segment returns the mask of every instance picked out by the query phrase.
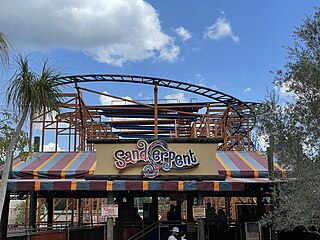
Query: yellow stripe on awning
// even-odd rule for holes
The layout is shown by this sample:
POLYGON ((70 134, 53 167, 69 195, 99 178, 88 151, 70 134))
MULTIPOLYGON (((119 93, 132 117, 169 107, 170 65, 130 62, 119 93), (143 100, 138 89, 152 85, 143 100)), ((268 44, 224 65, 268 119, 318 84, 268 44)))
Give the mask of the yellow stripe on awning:
POLYGON ((71 190, 74 191, 75 191, 77 186, 77 182, 75 181, 71 181, 71 190))
POLYGON ((231 177, 231 173, 230 170, 224 162, 218 155, 217 153, 216 156, 216 157, 220 164, 222 165, 226 172, 226 178, 230 178, 231 177))
MULTIPOLYGON (((282 177, 284 177, 286 173, 286 170, 284 169, 278 164, 274 162, 274 166, 279 169, 282 173, 282 177)), ((256 151, 257 153, 266 159, 267 159, 267 156, 266 156, 259 151, 256 151)))
POLYGON ((254 178, 258 178, 259 176, 258 170, 243 157, 241 155, 238 151, 234 151, 238 157, 250 167, 254 172, 254 178))
POLYGON ((178 181, 178 191, 183 191, 184 189, 184 185, 183 181, 178 181))
POLYGON ((93 174, 96 166, 97 161, 95 161, 91 167, 89 171, 89 174, 93 174))
POLYGON ((18 163, 14 164, 12 168, 13 170, 18 166, 26 161, 30 158, 36 153, 34 152, 30 153, 30 155, 26 158, 28 159, 23 160, 21 159, 18 163))
POLYGON ((38 179, 38 170, 40 169, 49 162, 56 156, 60 153, 58 152, 55 153, 43 163, 39 166, 33 171, 34 179, 38 179))
POLYGON ((284 168, 281 168, 279 164, 275 163, 274 162, 274 166, 276 166, 280 171, 281 169, 282 174, 282 177, 284 177, 286 173, 286 170, 282 169, 284 168))
POLYGON ((143 191, 148 191, 148 181, 143 181, 143 191))
POLYGON ((106 186, 106 190, 108 191, 112 191, 112 186, 113 182, 108 180, 106 186))
POLYGON ((219 182, 215 181, 214 184, 214 191, 219 191, 220 190, 219 187, 219 182))
POLYGON ((82 154, 82 151, 81 151, 79 152, 78 152, 74 158, 61 170, 61 178, 65 178, 66 172, 66 171, 71 164, 82 154))
POLYGON ((39 191, 40 190, 40 186, 41 182, 39 181, 35 181, 35 187, 34 185, 35 191, 39 191))

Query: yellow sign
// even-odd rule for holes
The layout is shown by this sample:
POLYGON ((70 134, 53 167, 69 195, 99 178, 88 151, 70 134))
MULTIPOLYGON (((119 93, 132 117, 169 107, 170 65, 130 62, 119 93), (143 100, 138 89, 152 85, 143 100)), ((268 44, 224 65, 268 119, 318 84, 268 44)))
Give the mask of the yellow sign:
POLYGON ((218 144, 206 141, 202 142, 201 140, 195 141, 181 141, 183 142, 175 141, 173 142, 161 140, 156 140, 147 142, 146 140, 124 141, 126 140, 118 141, 115 140, 101 143, 99 142, 95 142, 95 146, 97 153, 97 165, 94 175, 141 175, 146 178, 154 178, 163 175, 218 175, 215 163, 215 156, 217 145, 218 144))

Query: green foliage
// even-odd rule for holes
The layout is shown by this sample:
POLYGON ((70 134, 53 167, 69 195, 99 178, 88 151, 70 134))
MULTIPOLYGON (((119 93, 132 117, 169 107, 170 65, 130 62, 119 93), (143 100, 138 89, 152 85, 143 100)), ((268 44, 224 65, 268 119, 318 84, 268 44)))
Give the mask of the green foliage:
POLYGON ((273 91, 269 92, 264 102, 269 107, 269 111, 259 117, 259 130, 260 134, 268 137, 273 136, 275 145, 274 151, 281 163, 289 167, 293 170, 287 181, 276 186, 273 197, 274 205, 274 210, 264 219, 265 223, 272 224, 273 228, 280 230, 290 230, 296 227, 301 227, 308 230, 320 228, 320 117, 320 8, 315 8, 315 13, 311 16, 307 17, 303 24, 294 31, 294 46, 285 48, 288 50, 288 60, 283 69, 276 72, 274 84, 289 93, 291 97, 285 102, 279 102, 279 96, 273 91))
POLYGON ((17 215, 16 216, 16 220, 15 218, 16 223, 21 224, 25 224, 26 203, 26 201, 21 201, 21 203, 20 204, 16 206, 16 211, 18 211, 17 215))
POLYGON ((20 114, 27 109, 32 116, 41 114, 47 112, 51 112, 58 109, 60 101, 60 95, 61 91, 58 87, 58 83, 57 79, 61 73, 58 69, 48 65, 48 61, 45 60, 40 74, 38 74, 31 69, 29 65, 29 56, 25 57, 21 55, 15 57, 18 65, 17 70, 9 82, 6 88, 7 100, 7 105, 12 107, 11 108, 19 114, 20 114))
POLYGON ((9 43, 4 34, 0 32, 0 58, 2 62, 5 66, 7 66, 9 62, 9 43))
MULTIPOLYGON (((10 142, 15 132, 15 128, 19 120, 17 116, 5 110, 3 110, 0 114, 0 166, 4 163, 7 150, 10 142)), ((25 156, 24 148, 27 146, 28 142, 28 136, 26 132, 22 131, 21 131, 16 144, 13 152, 14 156, 20 155, 23 159, 24 154, 25 156)))

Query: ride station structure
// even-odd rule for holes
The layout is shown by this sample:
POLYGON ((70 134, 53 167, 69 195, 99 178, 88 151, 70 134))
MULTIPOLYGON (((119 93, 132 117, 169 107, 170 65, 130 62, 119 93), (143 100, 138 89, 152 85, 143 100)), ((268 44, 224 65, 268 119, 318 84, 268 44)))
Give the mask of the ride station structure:
MULTIPOLYGON (((8 221, 1 221, 1 238, 20 239, 54 239, 118 239, 167 239, 171 227, 178 227, 186 233, 188 239, 215 239, 220 236, 226 239, 245 239, 244 222, 256 222, 268 208, 267 200, 270 195, 272 183, 269 179, 268 164, 267 158, 258 150, 252 134, 260 104, 249 102, 245 102, 216 90, 180 81, 141 76, 125 75, 96 74, 67 76, 57 79, 57 84, 73 86, 68 88, 69 92, 61 93, 61 108, 50 119, 48 112, 36 117, 30 121, 30 142, 36 126, 41 128, 41 133, 31 144, 37 146, 27 159, 16 158, 13 163, 3 218, 9 219, 10 201, 13 195, 25 200, 26 206, 25 221, 12 230, 7 231, 8 221), (101 82, 143 85, 148 85, 152 88, 153 98, 147 101, 133 100, 88 88, 90 84, 101 82), (206 100, 185 102, 174 100, 161 100, 158 96, 161 88, 169 88, 179 91, 188 92, 206 100), (204 206, 207 202, 225 214, 226 222, 210 224, 206 223, 204 206), (107 105, 88 105, 87 95, 104 96, 115 100, 107 105), (55 139, 54 152, 43 151, 48 136, 55 139), (175 207, 176 219, 169 219, 169 204, 175 207), (66 151, 59 151, 60 142, 68 143, 66 151), (141 219, 132 216, 140 213, 141 219)), ((284 170, 275 164, 275 173, 284 174, 284 170)), ((264 236, 259 232, 260 240, 264 236)))

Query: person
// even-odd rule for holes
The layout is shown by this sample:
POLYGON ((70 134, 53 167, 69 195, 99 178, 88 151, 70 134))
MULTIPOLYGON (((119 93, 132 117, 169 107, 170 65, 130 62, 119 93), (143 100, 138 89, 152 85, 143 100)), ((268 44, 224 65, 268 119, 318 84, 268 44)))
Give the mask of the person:
POLYGON ((136 207, 134 207, 134 212, 132 216, 132 221, 137 222, 141 222, 142 220, 142 219, 138 212, 138 208, 136 207))
POLYGON ((174 204, 171 204, 170 207, 170 209, 167 214, 167 220, 170 221, 175 220, 175 215, 176 215, 175 211, 175 207, 174 204))
POLYGON ((182 231, 181 230, 180 235, 181 240, 188 240, 186 238, 186 234, 182 231))
POLYGON ((227 218, 225 213, 223 209, 219 209, 218 212, 217 221, 219 225, 222 225, 227 223, 227 218))
POLYGON ((171 234, 168 238, 168 240, 177 240, 178 238, 179 232, 179 228, 178 227, 174 227, 172 228, 174 229, 170 230, 171 234))
POLYGON ((214 207, 211 207, 211 203, 209 202, 207 202, 206 216, 206 220, 207 224, 212 224, 216 221, 217 217, 216 211, 214 207))

